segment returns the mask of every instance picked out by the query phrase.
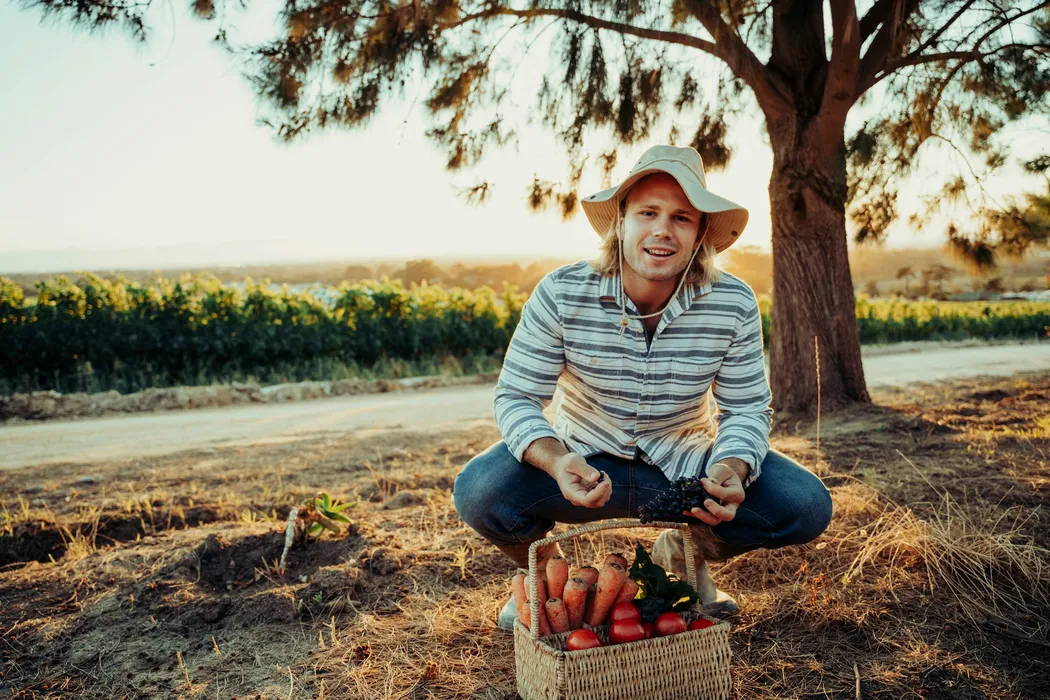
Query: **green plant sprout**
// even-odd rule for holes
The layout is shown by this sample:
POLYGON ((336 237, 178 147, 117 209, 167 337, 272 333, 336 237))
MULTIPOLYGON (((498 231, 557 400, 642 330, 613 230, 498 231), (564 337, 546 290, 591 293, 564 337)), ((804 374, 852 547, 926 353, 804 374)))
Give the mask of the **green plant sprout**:
POLYGON ((291 508, 287 520, 284 548, 278 566, 280 574, 284 574, 287 554, 295 540, 304 542, 314 535, 320 536, 326 529, 338 535, 342 530, 342 523, 348 525, 351 521, 341 512, 357 505, 358 500, 342 504, 333 501, 327 491, 320 494, 303 502, 301 506, 291 508))
POLYGON ((308 536, 316 535, 326 529, 336 534, 341 533, 342 527, 339 523, 350 524, 350 520, 341 512, 357 505, 356 501, 340 504, 333 502, 327 492, 322 492, 317 496, 304 502, 299 511, 299 517, 303 518, 310 523, 307 533, 308 536))

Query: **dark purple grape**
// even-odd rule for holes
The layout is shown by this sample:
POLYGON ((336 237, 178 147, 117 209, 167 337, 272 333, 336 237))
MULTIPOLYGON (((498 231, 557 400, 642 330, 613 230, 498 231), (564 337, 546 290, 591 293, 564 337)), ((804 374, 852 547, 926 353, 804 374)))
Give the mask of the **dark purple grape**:
POLYGON ((657 521, 682 522, 690 522, 694 520, 683 515, 683 511, 702 505, 707 498, 720 502, 707 493, 702 484, 699 477, 681 477, 672 484, 670 488, 662 492, 645 504, 640 507, 639 514, 641 523, 657 521))

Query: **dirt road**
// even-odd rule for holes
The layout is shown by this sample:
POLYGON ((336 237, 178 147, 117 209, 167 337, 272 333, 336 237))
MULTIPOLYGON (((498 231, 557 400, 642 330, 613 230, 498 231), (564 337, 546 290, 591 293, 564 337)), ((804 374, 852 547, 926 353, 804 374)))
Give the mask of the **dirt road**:
MULTIPOLYGON (((282 404, 244 406, 5 426, 0 427, 0 470, 52 463, 82 463, 166 454, 184 450, 291 441, 325 434, 404 428, 431 430, 491 422, 491 385, 344 397, 282 404)), ((1006 376, 1020 372, 1050 372, 1050 343, 951 348, 947 347, 865 357, 866 380, 871 389, 978 376, 1006 376)))

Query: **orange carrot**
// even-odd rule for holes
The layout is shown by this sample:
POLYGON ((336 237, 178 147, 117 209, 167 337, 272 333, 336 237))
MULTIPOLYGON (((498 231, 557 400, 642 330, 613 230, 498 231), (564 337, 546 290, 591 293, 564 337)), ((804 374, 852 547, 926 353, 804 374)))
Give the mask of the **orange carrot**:
MULTIPOLYGON (((542 601, 546 601, 546 594, 545 575, 541 572, 537 572, 537 600, 541 601, 539 605, 538 632, 540 636, 546 636, 552 633, 550 627, 545 611, 544 605, 542 601)), ((529 600, 529 585, 530 581, 526 577, 526 599, 529 600)), ((529 611, 529 616, 531 616, 531 608, 527 603, 526 607, 529 611)), ((531 623, 528 629, 532 629, 531 623)))
POLYGON ((597 584, 599 576, 598 569, 592 566, 587 566, 579 569, 575 575, 586 581, 588 585, 592 585, 597 584))
POLYGON ((525 586, 526 575, 522 572, 518 572, 511 578, 511 590, 516 608, 520 611, 523 607, 526 601, 527 597, 525 586))
POLYGON ((610 554, 606 556, 602 564, 613 563, 617 563, 626 571, 629 567, 628 563, 625 557, 619 554, 610 554))
POLYGON ((584 612, 583 621, 588 621, 592 616, 596 592, 597 584, 590 584, 588 587, 587 595, 584 612))
MULTIPOLYGON (((537 574, 537 598, 541 603, 540 607, 543 607, 542 602, 547 599, 546 584, 546 576, 544 572, 540 571, 537 574)), ((532 588, 528 588, 527 587, 526 592, 527 597, 532 588)), ((528 586, 529 582, 527 578, 526 585, 528 586)))
POLYGON ((563 600, 568 616, 570 629, 575 630, 581 626, 585 611, 588 595, 588 584, 581 578, 575 577, 566 584, 563 600))
POLYGON ((519 571, 512 577, 512 593, 516 608, 519 618, 526 628, 530 628, 530 613, 527 596, 526 583, 527 578, 525 573, 519 571))
POLYGON ((615 602, 616 603, 633 601, 639 589, 639 584, 628 576, 625 579, 624 584, 615 602))
POLYGON ((546 637, 553 633, 545 610, 545 605, 541 604, 538 609, 539 615, 539 620, 538 635, 541 637, 546 637))
POLYGON ((586 621, 592 626, 597 626, 603 623, 614 604, 624 584, 625 578, 624 568, 614 563, 604 564, 600 574, 595 595, 595 600, 591 614, 586 621))
POLYGON ((545 604, 545 610, 553 633, 569 632, 569 622, 566 609, 562 599, 558 598, 549 598, 545 604))
POLYGON ((546 573, 548 584, 548 597, 562 599, 564 588, 568 578, 568 562, 563 556, 554 556, 547 561, 546 568, 546 573))

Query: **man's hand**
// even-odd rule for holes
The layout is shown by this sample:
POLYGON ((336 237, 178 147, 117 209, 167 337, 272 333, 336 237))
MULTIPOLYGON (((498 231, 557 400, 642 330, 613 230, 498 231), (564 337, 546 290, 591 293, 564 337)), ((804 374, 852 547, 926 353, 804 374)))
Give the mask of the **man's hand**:
POLYGON ((705 490, 713 497, 722 500, 721 505, 712 499, 705 500, 704 507, 695 507, 683 515, 694 517, 709 525, 714 526, 734 519, 739 505, 744 501, 745 495, 741 472, 746 475, 748 466, 740 460, 732 460, 742 465, 735 469, 725 462, 718 462, 708 467, 706 476, 701 482, 705 490))
POLYGON ((581 455, 571 452, 559 458, 554 462, 550 475, 556 480, 563 496, 572 504, 589 508, 598 508, 604 506, 611 496, 612 490, 611 480, 606 473, 602 472, 589 465, 581 455))

